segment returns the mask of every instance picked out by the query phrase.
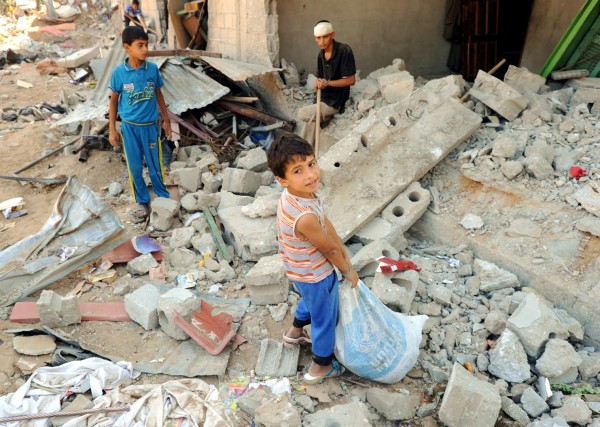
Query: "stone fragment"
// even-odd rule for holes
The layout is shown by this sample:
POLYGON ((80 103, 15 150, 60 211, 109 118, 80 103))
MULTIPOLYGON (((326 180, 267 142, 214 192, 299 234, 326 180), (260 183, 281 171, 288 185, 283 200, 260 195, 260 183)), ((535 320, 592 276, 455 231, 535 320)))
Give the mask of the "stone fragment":
POLYGON ((564 324, 549 307, 547 307, 535 294, 527 293, 507 322, 507 327, 513 331, 519 338, 528 356, 538 358, 543 346, 551 336, 562 339, 568 338, 568 330, 564 324))
POLYGON ((287 313, 289 308, 287 303, 279 303, 281 304, 274 305, 270 305, 269 304, 268 309, 272 317, 275 322, 279 322, 283 321, 287 313))
POLYGON ((299 346, 290 347, 284 346, 281 340, 262 339, 260 349, 255 370, 258 376, 284 377, 295 376, 297 372, 299 355, 300 350, 299 346))
POLYGON ((283 393, 272 398, 261 405, 260 407, 256 408, 254 421, 257 426, 270 427, 278 427, 282 426, 293 427, 301 427, 302 423, 300 415, 293 404, 291 402, 288 393, 283 393))
POLYGON ((260 174, 248 170, 231 168, 228 168, 223 171, 223 178, 222 189, 236 194, 254 195, 262 183, 260 174))
POLYGON ((206 154, 199 158, 196 157, 190 161, 190 166, 194 165, 199 168, 200 168, 201 174, 215 170, 219 168, 219 162, 217 157, 211 152, 206 154))
POLYGON ((191 168, 183 168, 170 171, 171 180, 181 188, 187 192, 196 192, 200 188, 202 184, 201 178, 202 170, 198 167, 191 168))
POLYGON ((371 99, 364 99, 360 101, 359 101, 357 105, 357 110, 362 113, 365 113, 375 106, 375 101, 371 99))
POLYGON ((198 192, 190 193, 186 194, 181 200, 181 206, 185 209, 190 212, 202 211, 206 210, 210 207, 218 207, 220 203, 221 193, 208 193, 204 191, 196 191, 198 192))
POLYGON ((576 228, 581 231, 589 233, 597 237, 600 237, 600 219, 592 216, 587 216, 576 222, 576 228))
POLYGON ((463 217, 459 223, 466 229, 469 230, 474 230, 482 228, 484 225, 484 220, 480 216, 470 213, 468 213, 463 217))
POLYGON ((40 319, 40 323, 52 328, 71 325, 81 322, 81 314, 76 295, 62 296, 50 290, 43 290, 36 304, 40 319))
POLYGON ((543 413, 549 411, 549 407, 545 401, 532 389, 534 388, 528 387, 523 393, 521 397, 521 403, 523 408, 531 417, 535 418, 539 417, 543 413))
POLYGON ((251 218, 263 217, 267 217, 276 215, 277 211, 278 203, 281 196, 277 193, 261 196, 263 197, 258 197, 250 204, 246 205, 242 207, 242 212, 246 215, 251 218))
POLYGON ((278 246, 276 234, 276 217, 260 218, 250 218, 243 214, 240 206, 219 210, 219 216, 224 229, 223 238, 226 243, 231 244, 240 258, 245 261, 258 261, 263 257, 272 255, 278 252, 278 246))
POLYGON ((186 289, 174 288, 161 295, 158 304, 157 311, 159 323, 163 332, 172 338, 181 341, 190 338, 176 323, 174 317, 174 312, 177 312, 189 324, 192 314, 200 309, 200 301, 193 293, 186 289))
POLYGON ((430 285, 428 289, 433 301, 439 304, 447 306, 451 304, 453 292, 449 289, 443 286, 434 284, 430 285))
POLYGON ((501 400, 501 406, 503 411, 512 419, 518 423, 522 425, 528 425, 530 421, 529 417, 526 412, 511 399, 502 395, 501 400))
POLYGON ((527 172, 534 176, 536 178, 541 180, 550 178, 553 176, 554 170, 551 162, 544 158, 540 156, 531 156, 524 159, 523 164, 527 172))
POLYGON ((581 354, 582 359, 582 363, 578 367, 580 375, 583 381, 586 381, 600 374, 600 352, 596 352, 588 354, 581 354))
POLYGON ((17 353, 29 356, 38 356, 46 354, 52 354, 56 348, 56 344, 54 338, 48 335, 34 335, 32 336, 15 336, 13 339, 13 348, 17 353))
POLYGON ((108 194, 113 197, 115 197, 122 193, 123 189, 122 185, 118 182, 111 182, 108 187, 108 194))
POLYGON ((401 313, 409 313, 410 311, 412 302, 416 293, 416 289, 419 282, 419 276, 417 272, 412 270, 388 275, 380 273, 376 273, 371 287, 371 291, 380 301, 389 306, 397 308, 401 313))
POLYGON ((542 89, 545 85, 546 79, 538 74, 530 72, 527 68, 521 67, 516 67, 510 64, 504 76, 504 82, 521 93, 528 91, 535 93, 540 93, 542 89))
MULTIPOLYGON (((92 408, 94 406, 92 401, 82 394, 77 394, 74 400, 65 405, 61 410, 61 412, 66 412, 79 411, 92 408)), ((58 427, 62 426, 69 421, 77 417, 75 416, 57 416, 52 419, 52 423, 54 427, 58 427)))
POLYGON ((255 172, 262 172, 267 170, 267 156, 265 151, 262 148, 258 147, 257 148, 251 149, 247 151, 242 151, 237 159, 237 167, 247 170, 255 172))
POLYGON ((577 396, 569 396, 564 399, 562 407, 552 410, 550 415, 563 417, 567 423, 573 423, 577 425, 587 425, 592 422, 592 412, 585 402, 581 397, 576 395, 577 396))
POLYGON ((239 206, 244 206, 250 204, 254 201, 254 197, 250 196, 237 195, 226 191, 222 191, 218 193, 221 197, 220 198, 220 202, 217 210, 220 211, 227 208, 239 206))
POLYGON ((517 144, 513 137, 506 135, 501 135, 496 138, 493 143, 492 156, 500 157, 508 159, 512 159, 515 155, 517 151, 517 144))
POLYGON ((481 427, 494 427, 501 408, 501 400, 497 388, 490 384, 476 378, 455 361, 439 410, 439 418, 447 427, 463 427, 469 425, 481 427))
POLYGON ((581 205, 586 211, 600 218, 600 194, 590 185, 585 185, 574 193, 573 196, 581 205))
POLYGON ((135 258, 128 262, 126 268, 128 272, 134 275, 144 275, 149 274, 150 268, 154 268, 159 266, 159 264, 156 260, 152 255, 153 254, 147 253, 149 254, 143 254, 135 258))
POLYGON ((570 427, 568 423, 566 422, 564 418, 559 416, 553 417, 547 416, 543 418, 530 423, 527 427, 570 427))
POLYGON ((289 293, 289 284, 280 255, 275 255, 262 257, 254 267, 248 271, 244 279, 245 284, 249 291, 251 300, 253 305, 266 304, 278 304, 286 301, 289 293))
POLYGON ((273 394, 269 392, 267 388, 257 388, 251 389, 245 393, 237 399, 238 406, 246 413, 251 417, 254 418, 256 409, 264 403, 273 397, 273 394))
POLYGON ((323 409, 304 417, 303 422, 303 427, 331 427, 336 425, 341 426, 366 427, 372 426, 371 419, 372 418, 366 405, 362 402, 352 402, 348 403, 335 405, 329 408, 323 409))
POLYGON ((157 309, 160 296, 160 292, 156 286, 148 284, 125 296, 124 301, 125 309, 130 318, 141 326, 146 330, 154 329, 159 325, 157 309))
POLYGON ((523 163, 519 161, 507 161, 501 165, 500 170, 505 177, 509 180, 513 179, 520 175, 524 168, 523 163))
POLYGON ((207 193, 216 193, 221 189, 223 181, 223 175, 220 171, 209 172, 202 173, 201 178, 203 185, 203 190, 207 193))
POLYGON ((386 101, 386 102, 392 104, 401 101, 410 95, 414 87, 414 78, 408 71, 401 71, 396 73, 383 75, 377 79, 380 86, 382 95, 386 101))
POLYGON ((500 80, 481 70, 479 70, 473 86, 469 92, 469 94, 476 98, 501 115, 508 121, 513 121, 524 110, 528 103, 528 99, 511 87, 500 80))
POLYGON ((487 292, 497 291, 501 289, 519 287, 519 282, 517 278, 514 274, 502 269, 494 264, 480 259, 475 259, 473 266, 476 274, 480 280, 480 291, 487 292))
POLYGON ((169 242, 169 246, 173 249, 181 247, 191 248, 191 240, 194 235, 196 230, 192 226, 188 227, 177 228, 173 230, 169 242))
POLYGON ((177 200, 159 197, 156 197, 151 203, 150 225, 160 231, 169 231, 174 223, 174 219, 179 210, 179 203, 177 200))
POLYGON ((206 273, 206 278, 212 283, 224 283, 231 280, 235 279, 236 273, 234 269, 229 265, 227 261, 223 259, 219 263, 219 267, 218 271, 214 272, 208 270, 206 273))
POLYGON ((544 352, 540 358, 536 361, 536 368, 540 374, 551 379, 562 375, 569 370, 573 368, 577 368, 583 361, 581 357, 567 341, 560 339, 550 339, 546 344, 544 352))
POLYGON ((492 310, 486 315, 484 322, 485 328, 491 333, 496 335, 500 335, 504 330, 506 326, 506 317, 501 311, 497 310, 492 310))
POLYGON ((419 182, 413 182, 383 210, 381 214, 382 218, 399 227, 402 232, 408 231, 413 224, 423 215, 430 203, 431 195, 429 190, 422 188, 419 182))
MULTIPOLYGON (((202 256, 199 254, 189 249, 185 248, 175 248, 171 253, 168 258, 169 264, 176 270, 196 270, 199 262, 202 256)), ((206 248, 202 248, 203 252, 206 248)))
POLYGON ((378 388, 368 388, 366 395, 367 401, 380 413, 389 421, 408 420, 414 418, 417 408, 420 403, 420 397, 416 395, 392 392, 378 388))
POLYGON ((490 363, 488 367, 488 371, 497 377, 513 383, 523 383, 531 377, 527 356, 517 336, 509 329, 505 329, 493 349, 489 351, 490 363))
POLYGON ((374 274, 379 264, 376 259, 382 256, 384 256, 395 259, 399 259, 399 252, 386 241, 384 240, 377 240, 360 249, 351 259, 352 264, 354 268, 358 273, 360 277, 366 277, 374 274))

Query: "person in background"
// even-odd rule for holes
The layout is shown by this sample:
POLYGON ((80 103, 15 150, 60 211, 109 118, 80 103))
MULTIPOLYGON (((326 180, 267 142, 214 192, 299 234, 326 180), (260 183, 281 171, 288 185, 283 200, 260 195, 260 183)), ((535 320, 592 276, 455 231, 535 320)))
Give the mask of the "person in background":
MULTIPOLYGON (((337 113, 344 113, 345 102, 349 99, 350 87, 355 84, 356 66, 352 49, 348 45, 338 42, 334 39, 335 35, 332 24, 328 21, 322 20, 317 23, 313 30, 315 41, 321 50, 318 55, 317 79, 314 86, 315 91, 321 88, 321 103, 320 110, 322 123, 337 113)), ((314 146, 317 103, 303 107, 298 112, 298 116, 305 124, 300 136, 314 146)))
POLYGON ((139 4, 139 0, 133 0, 127 5, 124 10, 124 23, 125 27, 129 26, 131 22, 142 27, 146 33, 148 29, 146 24, 139 4))

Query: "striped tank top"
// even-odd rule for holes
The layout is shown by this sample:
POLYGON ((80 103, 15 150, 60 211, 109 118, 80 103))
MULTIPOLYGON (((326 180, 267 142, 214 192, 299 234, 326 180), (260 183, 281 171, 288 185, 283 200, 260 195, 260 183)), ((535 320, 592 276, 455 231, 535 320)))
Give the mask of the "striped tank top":
POLYGON ((325 229, 325 217, 323 205, 319 198, 309 199, 292 195, 285 189, 280 198, 277 213, 277 229, 279 250, 288 278, 293 281, 308 283, 316 283, 330 275, 334 267, 312 243, 305 238, 296 237, 295 227, 299 218, 306 214, 312 214, 316 215, 321 226, 325 229))

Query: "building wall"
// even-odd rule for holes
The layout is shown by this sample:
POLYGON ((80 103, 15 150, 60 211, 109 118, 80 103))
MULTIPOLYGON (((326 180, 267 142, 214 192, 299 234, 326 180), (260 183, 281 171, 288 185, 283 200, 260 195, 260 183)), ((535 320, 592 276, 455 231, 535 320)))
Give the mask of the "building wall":
POLYGON ((336 35, 336 40, 350 45, 354 51, 357 67, 364 78, 369 72, 390 64, 394 58, 403 58, 406 62, 408 71, 415 75, 427 76, 448 73, 446 62, 450 45, 442 38, 446 0, 329 0, 325 2, 317 0, 289 0, 278 2, 280 53, 280 57, 294 63, 299 70, 304 69, 307 73, 315 73, 318 48, 313 38, 312 31, 314 24, 321 19, 327 19, 332 22, 336 35))
POLYGON ((208 2, 209 20, 208 43, 207 50, 220 53, 225 57, 241 61, 265 65, 278 65, 279 57, 279 47, 277 7, 277 0, 220 0, 208 2))
POLYGON ((521 66, 526 68, 535 73, 539 73, 548 58, 578 12, 585 3, 585 0, 535 0, 529 23, 529 27, 521 60, 521 66))

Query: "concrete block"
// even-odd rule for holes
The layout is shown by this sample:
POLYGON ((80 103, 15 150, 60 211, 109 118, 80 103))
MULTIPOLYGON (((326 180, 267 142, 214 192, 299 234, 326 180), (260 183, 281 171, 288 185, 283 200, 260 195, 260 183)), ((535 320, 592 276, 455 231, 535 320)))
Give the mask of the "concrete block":
POLYGON ((276 217, 260 218, 250 218, 243 214, 241 206, 219 210, 219 216, 224 229, 223 238, 225 242, 232 245, 235 251, 242 260, 247 261, 259 261, 262 257, 272 255, 278 252, 278 246, 276 234, 276 217))
POLYGON ((243 169, 227 168, 223 172, 223 182, 222 186, 223 190, 238 194, 254 195, 258 189, 262 184, 261 175, 258 173, 243 169))
POLYGON ((451 97, 456 86, 455 80, 443 78, 441 82, 428 83, 401 102, 384 107, 362 121, 345 137, 336 144, 320 159, 322 187, 320 193, 329 217, 343 241, 347 240, 362 226, 370 221, 411 183, 418 180, 450 152, 479 128, 481 117, 451 97), (347 198, 353 194, 351 205, 347 198), (439 90, 442 86, 452 90, 439 90), (409 109, 412 113, 407 115, 409 109), (431 89, 435 86, 438 90, 431 89))
POLYGON ((244 279, 246 286, 250 293, 252 304, 277 304, 287 301, 289 290, 289 281, 285 273, 285 270, 279 254, 269 256, 265 256, 261 258, 256 265, 249 270, 244 279))
POLYGON ((404 233, 400 226, 393 224, 379 216, 377 216, 358 230, 354 236, 364 245, 367 245, 376 240, 384 240, 386 241, 399 252, 403 251, 408 245, 408 244, 404 236, 404 233))
POLYGON ((186 194, 181 200, 181 206, 185 209, 190 212, 202 211, 206 210, 211 206, 216 208, 220 203, 221 197, 221 193, 208 193, 204 191, 198 191, 198 192, 186 194))
POLYGON ((399 259, 399 252, 386 241, 381 239, 373 242, 359 250, 351 259, 352 264, 360 277, 366 277, 374 274, 379 264, 376 259, 382 256, 384 256, 395 259, 399 259))
POLYGON ((157 287, 148 284, 125 296, 124 301, 126 310, 131 319, 147 330, 155 329, 159 325, 157 309, 160 296, 160 292, 157 287))
POLYGON ((291 401, 288 393, 282 393, 268 400, 255 410, 255 417, 254 421, 257 426, 273 427, 278 426, 297 427, 301 427, 302 423, 299 412, 291 401))
POLYGON ((439 410, 439 418, 447 427, 462 427, 466 426, 491 427, 495 426, 501 407, 501 401, 498 389, 493 385, 476 378, 455 361, 439 410))
POLYGON ((519 281, 516 275, 499 267, 492 263, 481 259, 475 259, 473 266, 474 271, 480 280, 480 291, 485 292, 491 292, 506 288, 515 288, 520 286, 519 281))
POLYGON ((271 390, 267 388, 262 388, 258 389, 251 389, 238 398, 237 400, 239 408, 243 410, 247 414, 254 419, 256 409, 262 405, 265 402, 270 399, 274 396, 269 390, 271 390))
POLYGON ((504 82, 521 93, 529 91, 537 94, 541 92, 545 85, 546 79, 538 74, 530 72, 527 68, 521 67, 516 67, 512 65, 509 65, 508 69, 504 76, 504 82))
POLYGON ((423 214, 429 205, 431 196, 429 190, 422 188, 418 182, 413 182, 382 211, 382 217, 391 223, 399 226, 402 232, 406 232, 423 214))
POLYGON ((600 98, 600 88, 587 88, 580 87, 576 91, 570 101, 570 106, 575 106, 581 104, 594 104, 599 102, 600 98))
POLYGON ((479 70, 473 86, 469 92, 469 94, 476 98, 509 121, 513 121, 528 105, 528 99, 510 86, 498 79, 481 70, 479 70))
POLYGON ((168 291, 161 296, 158 302, 157 312, 158 316, 158 321, 163 332, 174 339, 182 341, 190 337, 174 322, 173 312, 178 312, 189 324, 192 314, 200 309, 200 301, 192 292, 186 289, 175 288, 168 291))
POLYGON ((55 61, 57 66, 69 68, 75 68, 88 63, 91 60, 98 56, 100 52, 99 45, 94 47, 80 50, 64 58, 60 58, 55 61))
POLYGON ((63 297, 51 290, 43 290, 36 304, 41 323, 50 327, 55 327, 66 326, 81 322, 81 315, 76 296, 72 295, 63 297))
POLYGON ((128 272, 134 275, 138 275, 142 276, 148 274, 151 268, 155 268, 159 266, 159 265, 155 258, 149 253, 138 256, 127 263, 126 268, 128 272))
POLYGON ((261 179, 261 186, 269 186, 274 183, 275 179, 274 174, 269 170, 260 173, 261 179))
POLYGON ((217 209, 219 212, 223 209, 238 206, 244 206, 250 204, 254 201, 254 197, 250 196, 237 195, 233 193, 226 191, 221 191, 219 194, 221 195, 219 204, 217 209))
POLYGON ((184 168, 175 170, 171 170, 170 175, 172 181, 185 191, 190 192, 195 192, 202 186, 201 177, 202 170, 198 167, 194 167, 192 168, 184 168))
POLYGON ((241 152, 237 159, 237 167, 243 169, 255 172, 263 172, 268 169, 267 164, 267 156, 265 151, 262 148, 258 147, 253 149, 246 151, 241 152))
POLYGON ((202 178, 203 187, 204 191, 208 193, 214 193, 218 192, 221 188, 223 181, 223 174, 219 172, 206 172, 202 174, 201 180, 202 178))
POLYGON ((277 210, 280 197, 280 194, 276 192, 263 196, 258 197, 250 204, 242 207, 242 212, 250 218, 265 217, 273 216, 277 214, 277 210))
POLYGON ((168 198, 156 197, 151 203, 150 225, 154 227, 157 230, 162 231, 166 231, 170 230, 174 223, 174 219, 179 211, 180 205, 177 200, 168 198))
POLYGON ((300 350, 300 346, 291 347, 287 347, 283 345, 282 341, 277 341, 269 339, 262 339, 255 372, 258 376, 286 377, 295 376, 297 372, 298 362, 300 350))
POLYGON ((366 397, 368 402, 380 413, 384 415, 385 419, 390 421, 407 420, 414 418, 418 407, 420 403, 420 396, 416 394, 408 394, 393 392, 374 387, 367 390, 366 397))
POLYGON ((202 158, 208 155, 213 154, 212 149, 209 145, 200 145, 202 146, 195 145, 190 146, 182 147, 178 150, 178 160, 186 162, 189 164, 193 163, 202 158))
POLYGON ((375 417, 371 415, 366 404, 360 401, 343 404, 339 404, 325 409, 322 409, 312 414, 304 416, 303 421, 305 426, 316 427, 335 426, 333 425, 359 427, 367 427, 375 425, 375 417))
POLYGON ((219 162, 217 157, 211 152, 209 153, 207 152, 200 158, 194 162, 195 166, 201 169, 201 173, 209 172, 213 167, 219 168, 219 162))
POLYGON ((371 287, 373 294, 386 305, 397 309, 403 313, 409 313, 411 309, 412 303, 415 296, 417 287, 419 283, 419 277, 417 271, 408 271, 386 275, 380 273, 376 273, 371 287))
POLYGON ((169 245, 171 249, 182 247, 190 248, 192 245, 191 240, 194 235, 196 230, 190 226, 189 227, 185 227, 174 229, 172 233, 169 241, 169 245))
POLYGON ((414 78, 408 71, 401 71, 397 73, 387 74, 377 78, 381 88, 381 92, 385 100, 389 103, 393 103, 401 101, 410 95, 414 88, 414 78))

